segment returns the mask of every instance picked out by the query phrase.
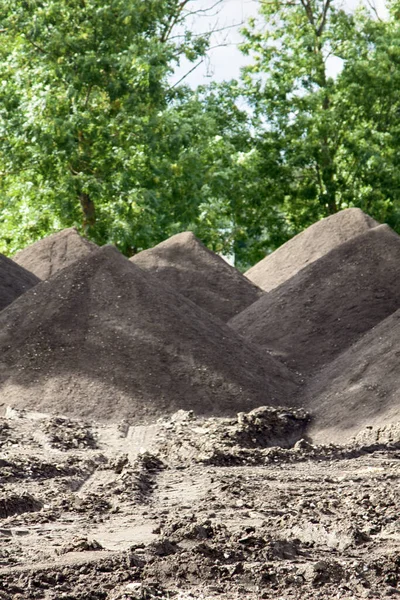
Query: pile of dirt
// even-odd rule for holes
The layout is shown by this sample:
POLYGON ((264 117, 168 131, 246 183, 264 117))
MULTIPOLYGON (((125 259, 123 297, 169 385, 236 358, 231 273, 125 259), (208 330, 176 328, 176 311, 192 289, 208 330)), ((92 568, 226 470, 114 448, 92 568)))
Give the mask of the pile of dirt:
POLYGON ((275 355, 305 376, 314 374, 318 369, 327 364, 353 344, 364 334, 400 307, 400 279, 398 275, 400 260, 400 237, 386 225, 381 225, 343 244, 302 270, 288 281, 266 295, 228 323, 231 327, 252 342, 273 350, 275 355))
POLYGON ((17 298, 31 288, 38 284, 40 280, 37 276, 18 265, 12 260, 0 254, 0 310, 2 310, 17 298))
POLYGON ((14 261, 34 274, 41 279, 47 279, 55 273, 87 255, 97 248, 95 244, 81 237, 75 228, 68 228, 44 238, 20 251, 13 258, 14 261))
MULTIPOLYGON (((400 412, 400 309, 366 334, 355 344, 329 364, 310 382, 300 399, 314 414, 314 422, 310 432, 311 437, 319 442, 326 440, 344 442, 365 428, 369 428, 373 440, 375 436, 377 444, 381 440, 394 441, 395 431, 399 432, 400 412)), ((368 439, 367 432, 363 431, 359 439, 368 439)))
POLYGON ((245 275, 251 281, 265 291, 269 291, 277 287, 292 277, 302 269, 341 244, 379 225, 377 222, 357 208, 350 208, 317 222, 293 238, 248 270, 245 275))
POLYGON ((250 465, 268 462, 268 453, 259 452, 260 449, 269 449, 274 447, 291 448, 305 437, 310 418, 303 409, 287 409, 268 407, 260 407, 247 413, 242 412, 232 418, 221 418, 215 417, 206 419, 197 417, 190 411, 179 411, 171 416, 170 420, 160 424, 157 451, 162 460, 169 464, 189 466, 196 463, 225 465, 230 464, 241 464, 249 460, 250 465))
POLYGON ((191 300, 202 308, 225 322, 255 302, 262 295, 262 291, 248 280, 238 271, 219 256, 208 249, 190 232, 185 232, 173 236, 160 244, 151 249, 142 252, 129 259, 141 268, 154 274, 161 281, 191 300))
POLYGON ((144 419, 174 412, 179 409, 192 409, 200 414, 230 414, 264 405, 289 405, 297 387, 289 371, 280 362, 247 343, 230 328, 125 258, 114 247, 106 246, 91 253, 37 286, 33 292, 28 292, 3 311, 0 317, 0 403, 28 409, 103 420, 144 419))

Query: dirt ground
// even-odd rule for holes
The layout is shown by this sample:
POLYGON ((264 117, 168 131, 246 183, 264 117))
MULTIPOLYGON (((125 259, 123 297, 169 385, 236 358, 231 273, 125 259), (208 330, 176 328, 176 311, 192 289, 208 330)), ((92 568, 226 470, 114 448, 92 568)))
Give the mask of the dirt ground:
POLYGON ((189 599, 277 599, 282 600, 386 598, 400 596, 400 532, 399 521, 400 438, 398 427, 383 432, 368 430, 349 446, 313 446, 305 440, 309 415, 302 411, 267 408, 229 419, 198 419, 190 412, 181 411, 168 420, 135 427, 126 422, 104 425, 9 409, 0 423, 0 599, 88 600, 189 599))

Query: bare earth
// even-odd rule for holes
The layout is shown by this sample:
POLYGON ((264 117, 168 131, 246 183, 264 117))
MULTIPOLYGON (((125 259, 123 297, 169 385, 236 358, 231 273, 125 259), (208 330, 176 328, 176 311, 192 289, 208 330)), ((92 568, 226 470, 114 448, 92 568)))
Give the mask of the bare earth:
POLYGON ((40 414, 9 410, 0 421, 0 599, 89 600, 128 600, 158 598, 199 599, 280 599, 387 598, 400 596, 400 530, 399 526, 400 428, 367 430, 348 446, 313 446, 305 440, 308 416, 304 411, 267 408, 230 418, 196 419, 191 412, 181 411, 169 419, 148 425, 132 426, 125 420, 118 424, 97 424, 40 414))

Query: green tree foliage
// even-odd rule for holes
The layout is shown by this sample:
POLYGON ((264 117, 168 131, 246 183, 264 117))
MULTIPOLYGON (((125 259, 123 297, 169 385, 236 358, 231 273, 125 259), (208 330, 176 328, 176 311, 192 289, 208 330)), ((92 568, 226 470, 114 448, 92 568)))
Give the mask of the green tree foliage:
POLYGON ((11 251, 49 231, 73 224, 80 225, 94 240, 115 242, 126 252, 130 246, 144 245, 149 221, 160 208, 153 187, 156 167, 152 163, 152 151, 159 143, 162 115, 174 97, 174 91, 168 89, 168 75, 183 55, 194 61, 207 47, 207 37, 195 37, 184 29, 185 8, 189 1, 165 0, 3 0, 0 9, 1 36, 0 61, 0 171, 2 251, 11 251), (172 35, 179 25, 181 35, 172 35))
POLYGON ((98 243, 112 242, 128 255, 153 245, 182 230, 192 229, 211 249, 235 256, 236 264, 243 269, 316 220, 349 206, 357 206, 400 230, 400 2, 391 4, 391 18, 383 22, 362 9, 352 15, 336 7, 336 0, 272 0, 260 3, 261 26, 253 22, 246 28, 243 49, 253 58, 240 83, 234 81, 193 91, 183 85, 171 86, 170 75, 183 56, 195 62, 207 52, 208 36, 197 36, 186 29, 185 20, 196 0, 2 0, 0 8, 0 252, 11 254, 33 240, 72 224, 98 243), (337 77, 329 76, 332 57, 342 65, 337 77))
POLYGON ((55 230, 74 225, 99 244, 113 243, 128 255, 153 245, 182 230, 191 229, 214 250, 235 254, 239 263, 247 265, 249 253, 247 242, 260 213, 252 206, 260 203, 266 183, 258 174, 248 113, 238 108, 239 92, 233 83, 194 91, 182 86, 170 86, 169 75, 183 56, 193 61, 205 54, 208 36, 195 36, 185 29, 185 9, 192 3, 179 0, 34 0, 5 0, 0 7, 1 38, 0 89, 0 226, 1 252, 9 253, 55 230))
MULTIPOLYGON (((246 29, 243 50, 253 57, 253 63, 246 71, 244 78, 245 92, 258 120, 256 146, 258 154, 268 157, 263 170, 273 171, 276 184, 272 202, 288 226, 280 229, 283 240, 286 235, 299 231, 318 219, 350 206, 358 206, 378 219, 399 227, 400 190, 399 167, 400 151, 399 138, 400 90, 400 28, 393 9, 390 21, 383 21, 360 9, 352 15, 335 6, 335 0, 273 0, 259 5, 263 23, 261 27, 254 22, 246 29), (329 69, 340 61, 341 69, 335 78, 329 75, 329 69)), ((266 230, 263 238, 261 231, 259 248, 266 248, 271 244, 266 230)))

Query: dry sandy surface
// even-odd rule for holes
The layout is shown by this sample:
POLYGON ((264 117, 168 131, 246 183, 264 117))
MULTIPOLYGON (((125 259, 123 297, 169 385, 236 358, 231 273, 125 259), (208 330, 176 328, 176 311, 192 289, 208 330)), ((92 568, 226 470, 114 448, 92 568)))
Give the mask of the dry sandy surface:
POLYGON ((46 415, 9 410, 0 421, 0 600, 132 600, 157 598, 198 599, 280 599, 387 598, 400 596, 400 530, 399 525, 400 429, 393 426, 390 432, 370 429, 346 447, 310 445, 305 439, 309 416, 300 410, 261 409, 229 419, 196 419, 189 411, 150 425, 132 426, 127 422, 102 425, 46 415))

